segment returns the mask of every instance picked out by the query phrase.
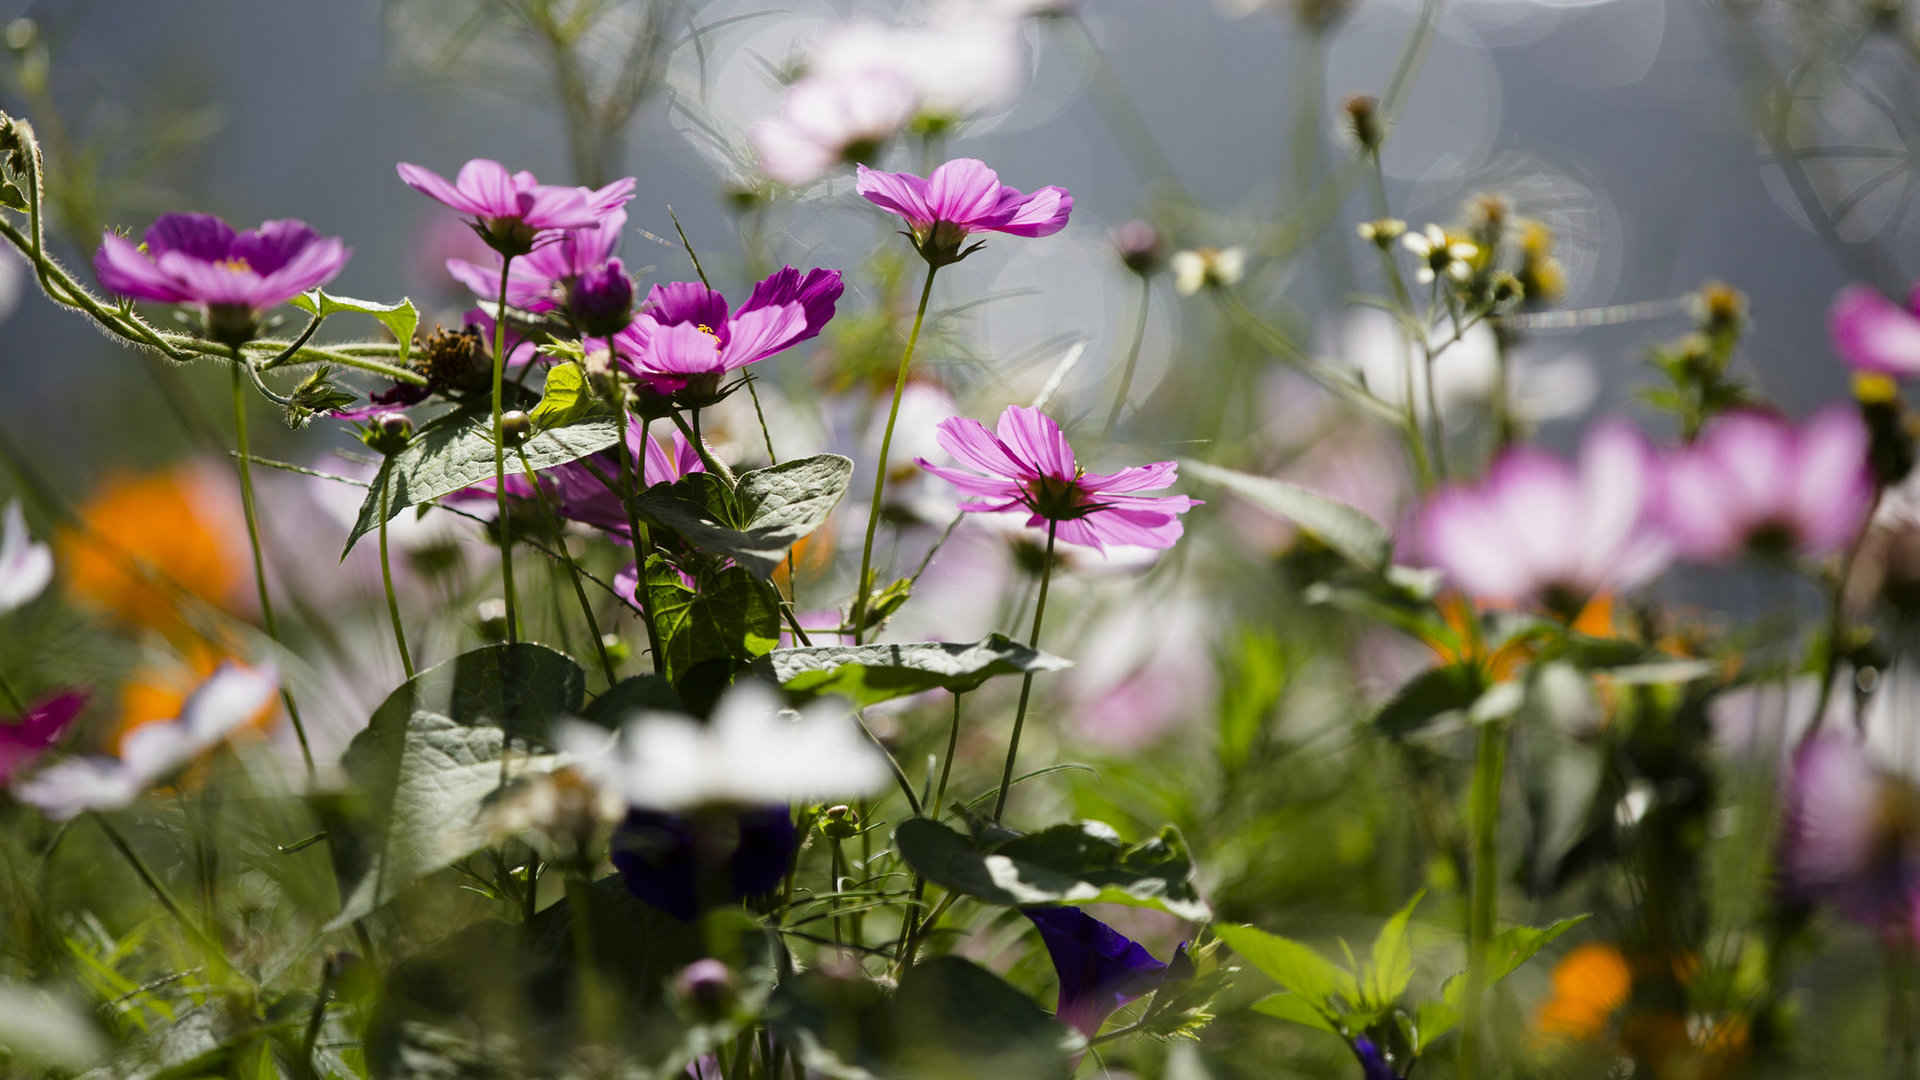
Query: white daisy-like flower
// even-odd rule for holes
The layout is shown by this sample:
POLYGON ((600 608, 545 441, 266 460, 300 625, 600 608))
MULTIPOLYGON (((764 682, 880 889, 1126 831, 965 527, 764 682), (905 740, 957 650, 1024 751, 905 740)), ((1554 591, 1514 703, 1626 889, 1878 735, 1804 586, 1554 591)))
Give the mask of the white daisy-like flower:
POLYGON ((1415 275, 1420 284, 1431 284, 1439 274, 1445 274, 1454 281, 1463 283, 1471 278, 1473 273, 1472 261, 1481 254, 1478 245, 1466 240, 1450 240, 1443 229, 1437 224, 1428 224, 1423 231, 1409 233, 1401 239, 1406 248, 1422 261, 1415 275))
POLYGON ((1245 251, 1238 246, 1224 249, 1201 248, 1176 252, 1168 262, 1173 274, 1177 293, 1184 296, 1196 294, 1202 287, 1228 287, 1238 283, 1245 274, 1245 251))
POLYGON ((252 668, 227 661, 214 671, 187 699, 175 720, 142 725, 124 738, 119 757, 98 755, 70 758, 39 771, 13 788, 14 797, 56 820, 68 820, 84 812, 121 809, 207 751, 269 707, 279 687, 278 673, 270 664, 252 668))
POLYGON ((27 531, 24 515, 18 502, 8 503, 0 529, 0 614, 21 607, 40 594, 51 580, 54 566, 51 553, 46 544, 33 542, 27 531))
POLYGON ((864 736, 843 700, 828 699, 795 711, 784 707, 777 692, 763 684, 745 680, 724 694, 707 723, 681 714, 639 711, 612 733, 583 722, 568 722, 555 727, 555 748, 572 758, 572 767, 603 790, 613 792, 630 806, 672 812, 715 806, 748 806, 787 802, 851 799, 873 794, 887 784, 890 772, 885 756, 864 736))

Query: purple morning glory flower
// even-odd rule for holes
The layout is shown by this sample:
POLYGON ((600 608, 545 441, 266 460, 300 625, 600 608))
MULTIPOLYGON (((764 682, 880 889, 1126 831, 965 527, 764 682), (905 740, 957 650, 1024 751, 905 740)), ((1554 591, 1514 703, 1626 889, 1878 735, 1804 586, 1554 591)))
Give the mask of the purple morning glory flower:
POLYGON ((1874 484, 1868 460, 1869 434, 1856 411, 1838 406, 1825 409, 1797 427, 1784 418, 1754 411, 1729 412, 1710 423, 1691 446, 1675 451, 1665 464, 1660 515, 1679 554, 1708 562, 1730 558, 1749 547, 1819 556, 1843 548, 1857 533, 1873 504, 1874 484))
POLYGON ((85 706, 89 696, 85 691, 65 690, 32 704, 23 715, 11 721, 0 720, 0 788, 6 787, 11 780, 52 746, 85 706))
POLYGON ((338 238, 322 238, 303 222, 289 219, 265 222, 256 229, 238 232, 213 214, 178 213, 161 216, 148 228, 140 246, 109 231, 93 259, 96 273, 104 288, 134 299, 200 306, 205 312, 209 337, 234 347, 253 338, 258 314, 334 278, 351 254, 338 238))
POLYGON ((54 567, 51 551, 46 544, 34 542, 28 532, 23 512, 17 501, 9 503, 0 519, 0 614, 19 608, 37 597, 52 579, 54 567))
POLYGON ((780 885, 799 848, 800 838, 787 806, 767 806, 721 815, 690 816, 633 808, 613 835, 611 859, 631 894, 682 922, 692 922, 703 910, 769 893, 780 885))
POLYGON ((1572 465, 1537 449, 1515 447, 1502 455, 1478 484, 1444 489, 1429 500, 1417 519, 1413 544, 1421 558, 1442 570, 1454 586, 1484 603, 1507 606, 1543 603, 1556 610, 1575 613, 1594 594, 1634 588, 1652 579, 1666 566, 1671 550, 1655 519, 1660 485, 1657 457, 1637 431, 1620 421, 1596 425, 1585 438, 1578 462, 1572 465))
POLYGON ((398 163, 396 172, 407 185, 469 217, 477 232, 502 255, 526 255, 540 245, 540 233, 551 230, 593 227, 632 198, 635 178, 625 177, 599 189, 540 184, 530 171, 511 172, 491 159, 472 159, 465 164, 451 183, 436 173, 411 163, 398 163))
POLYGON ((698 283, 679 282, 653 286, 642 311, 612 342, 618 362, 626 370, 661 394, 690 393, 699 405, 715 399, 722 376, 816 336, 833 316, 844 287, 839 271, 817 268, 804 273, 789 265, 759 283, 748 300, 730 314, 725 296, 698 283))
POLYGON ((961 250, 968 236, 976 232, 996 232, 1025 237, 1045 237, 1065 227, 1073 205, 1073 198, 1063 187, 1047 186, 1028 194, 1001 183, 996 172, 978 159, 954 159, 936 167, 925 179, 909 173, 880 172, 862 165, 857 168, 857 191, 870 202, 907 220, 914 243, 924 257, 939 265, 957 261, 974 249, 961 250))
POLYGON ((1031 527, 1053 522, 1057 539, 1104 551, 1107 544, 1169 549, 1184 532, 1179 517, 1200 502, 1181 495, 1152 496, 1135 493, 1167 487, 1177 481, 1177 465, 1169 460, 1103 474, 1087 472, 1076 463, 1073 451, 1056 422, 1038 409, 1010 405, 1001 415, 995 433, 973 418, 951 418, 938 425, 938 444, 967 469, 947 467, 916 459, 921 468, 952 483, 967 499, 960 504, 963 511, 988 512, 1026 509, 1031 527))
POLYGON ((1785 819, 1779 852, 1784 881, 1789 893, 1803 900, 1828 903, 1849 918, 1887 933, 1920 936, 1920 817, 1913 809, 1920 804, 1920 791, 1871 762, 1859 740, 1848 735, 1826 734, 1811 738, 1796 750, 1787 780, 1785 819))
POLYGON ((1904 378, 1920 374, 1920 314, 1920 287, 1909 298, 1907 309, 1900 307, 1868 286, 1850 286, 1838 294, 1829 312, 1829 330, 1834 347, 1848 366, 1856 371, 1904 378))
POLYGON ((1145 948, 1076 907, 1029 907, 1020 910, 1037 926, 1060 980, 1056 1016, 1091 1040, 1109 1015, 1118 1008, 1158 987, 1169 965, 1156 960, 1145 948))

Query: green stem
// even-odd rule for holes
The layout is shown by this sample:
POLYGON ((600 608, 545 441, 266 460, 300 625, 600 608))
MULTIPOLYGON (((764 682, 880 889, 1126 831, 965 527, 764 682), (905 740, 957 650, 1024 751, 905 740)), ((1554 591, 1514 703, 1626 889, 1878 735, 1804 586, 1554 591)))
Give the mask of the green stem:
POLYGON ((13 713, 17 716, 24 716, 27 708, 24 700, 4 675, 0 673, 0 697, 4 697, 13 713))
POLYGON ((938 267, 930 262, 908 339, 898 369, 891 403, 881 445, 874 488, 863 545, 861 565, 849 621, 855 645, 863 643, 864 619, 870 588, 872 550, 882 506, 891 442, 905 385, 924 319, 938 267))
POLYGON ((112 845, 128 863, 135 873, 173 919, 198 943, 205 947, 224 964, 225 953, 204 928, 192 921, 118 830, 114 828, 104 815, 93 812, 92 816, 112 845))
POLYGON ((523 470, 543 509, 555 525, 555 546, 568 575, 599 657, 609 686, 618 681, 616 671, 603 639, 590 601, 584 589, 579 569, 570 552, 564 535, 565 523, 540 482, 524 451, 521 447, 516 452, 523 470))
MULTIPOLYGON (((1031 672, 1024 675, 1000 785, 996 799, 993 819, 996 824, 1001 820, 1011 786, 1016 759, 1030 696, 1033 676, 1031 672)), ((1038 648, 1054 560, 1055 540, 1058 521, 1049 518, 1047 542, 1029 643, 1030 648, 1038 648)))
MULTIPOLYGON (((630 422, 625 388, 616 389, 621 436, 616 442, 621 474, 620 498, 629 526, 629 536, 636 560, 636 596, 633 601, 639 606, 656 674, 665 675, 665 663, 652 606, 647 599, 648 563, 653 550, 650 534, 641 524, 638 517, 636 498, 643 485, 643 466, 636 462, 626 436, 630 422)), ((641 454, 650 444, 650 421, 642 421, 641 454)))
POLYGON ((389 556, 388 527, 390 478, 388 469, 382 468, 376 479, 380 486, 380 518, 378 543, 383 585, 393 635, 406 678, 410 681, 416 673, 408 646, 393 581, 389 556))
POLYGON ((936 788, 936 793, 930 807, 932 816, 937 820, 940 815, 956 750, 960 726, 962 693, 954 693, 953 698, 953 708, 948 742, 936 788))
POLYGON ((580 1013, 587 1045, 599 1045, 611 1031, 609 1003, 601 981, 593 942, 591 888, 586 875, 578 870, 568 870, 565 878, 574 953, 580 1013))
POLYGON ((1105 434, 1110 436, 1128 399, 1147 324, 1152 280, 1145 274, 1140 274, 1141 290, 1136 319, 1127 356, 1113 405, 1105 426, 1105 434))
MULTIPOLYGON (((831 892, 836 896, 840 893, 842 881, 845 875, 845 860, 842 842, 837 836, 830 840, 830 854, 831 892)), ((834 944, 838 947, 844 947, 845 941, 842 916, 838 912, 839 904, 836 899, 833 904, 835 912, 830 921, 834 944)))
POLYGON ((730 467, 713 455, 705 443, 699 428, 699 414, 696 409, 692 414, 691 427, 687 418, 676 412, 670 413, 671 420, 697 454, 708 471, 723 481, 729 489, 733 488, 737 481, 730 467))
MULTIPOLYGON (((246 381, 243 372, 248 363, 236 348, 232 353, 233 364, 231 378, 238 469, 244 517, 250 546, 258 599, 264 626, 269 637, 278 643, 280 635, 268 588, 250 468, 250 455, 246 408, 246 381)), ((281 696, 299 745, 309 777, 315 775, 316 767, 304 726, 290 691, 283 684, 281 696)))
POLYGON ((494 353, 491 377, 491 418, 493 434, 493 453, 497 516, 496 525, 501 560, 507 639, 509 644, 518 642, 517 602, 512 563, 512 541, 505 484, 505 445, 503 429, 503 405, 506 325, 508 318, 507 297, 510 267, 514 257, 508 254, 503 260, 494 332, 494 353))
POLYGON ((1468 968, 1459 1057, 1461 1078, 1479 1078, 1484 1031, 1485 999, 1488 987, 1489 946, 1496 922, 1499 888, 1497 828, 1506 751, 1506 729, 1498 722, 1481 723, 1477 739, 1475 766, 1469 798, 1472 845, 1472 873, 1468 931, 1468 968))

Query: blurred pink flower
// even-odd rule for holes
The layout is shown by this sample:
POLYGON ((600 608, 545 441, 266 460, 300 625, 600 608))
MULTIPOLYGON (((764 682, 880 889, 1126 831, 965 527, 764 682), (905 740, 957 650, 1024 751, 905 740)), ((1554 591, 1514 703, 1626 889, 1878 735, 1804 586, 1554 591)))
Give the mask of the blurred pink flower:
MULTIPOLYGON (((548 312, 566 302, 569 284, 607 263, 613 255, 628 218, 624 210, 615 209, 585 227, 565 229, 551 242, 542 244, 523 257, 516 258, 508 272, 507 299, 509 306, 530 312, 548 312)), ((449 257, 444 264, 447 272, 482 300, 495 301, 499 295, 502 257, 492 253, 478 261, 449 257)))
POLYGON ((1448 488, 1434 495, 1418 514, 1413 542, 1420 556, 1444 572, 1452 584, 1482 602, 1513 607, 1543 601, 1560 610, 1575 610, 1595 593, 1634 588, 1662 571, 1670 554, 1654 516, 1659 486, 1656 456, 1639 434, 1625 423, 1609 422, 1593 427, 1585 441, 1576 467, 1534 448, 1515 448, 1500 456, 1479 485, 1448 488))
POLYGON ((1842 290, 1835 299, 1829 313, 1829 329, 1834 347, 1848 367, 1856 371, 1906 377, 1920 374, 1920 317, 1913 312, 1920 307, 1920 288, 1910 297, 1908 309, 1898 306, 1870 287, 1855 285, 1842 290))
POLYGON ((1827 903, 1846 916, 1881 931, 1902 936, 1920 935, 1920 817, 1915 817, 1920 797, 1910 784, 1872 763, 1860 741, 1848 735, 1822 734, 1807 741, 1795 753, 1787 780, 1785 821, 1779 856, 1788 889, 1802 899, 1827 903))
POLYGON ((1665 466, 1659 516, 1679 554, 1706 562, 1734 557, 1750 545, 1817 556, 1833 552, 1852 540, 1868 513, 1874 490, 1868 462, 1868 432, 1855 411, 1837 406, 1822 411, 1798 427, 1778 416, 1752 411, 1725 414, 1709 424, 1694 443, 1671 454, 1665 466))
POLYGON ((85 706, 89 696, 85 691, 65 690, 30 705, 22 716, 6 721, 0 721, 0 788, 4 788, 19 773, 53 745, 85 706))
POLYGON ((1103 549, 1107 545, 1134 545, 1162 549, 1171 547, 1183 533, 1179 517, 1199 502, 1183 495, 1150 496, 1133 493, 1164 488, 1177 481, 1177 466, 1170 461, 1129 468, 1109 474, 1088 473, 1078 466, 1071 448, 1055 421, 1036 409, 1010 405, 1000 417, 996 434, 970 418, 953 418, 939 425, 939 443, 950 455, 973 470, 943 467, 919 458, 920 467, 953 483, 967 499, 960 508, 975 512, 998 512, 1023 507, 1030 512, 1029 526, 1052 522, 1059 539, 1103 549))
POLYGON ((778 115, 755 122, 749 135, 764 172, 784 185, 799 186, 819 180, 839 165, 868 158, 903 129, 913 114, 917 98, 911 85, 895 71, 879 69, 836 76, 809 76, 787 88, 778 115))

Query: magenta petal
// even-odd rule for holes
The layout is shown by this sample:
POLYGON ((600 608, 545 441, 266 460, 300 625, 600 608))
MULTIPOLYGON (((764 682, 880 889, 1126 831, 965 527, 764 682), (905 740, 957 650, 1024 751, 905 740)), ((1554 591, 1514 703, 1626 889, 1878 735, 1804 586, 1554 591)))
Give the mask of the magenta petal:
POLYGON ((523 211, 523 204, 520 198, 523 186, 498 162, 490 159, 476 158, 464 164, 455 178, 454 187, 467 198, 476 209, 468 211, 485 218, 508 218, 519 216, 523 211))
POLYGON ((718 338, 692 324, 681 323, 658 328, 650 337, 647 352, 639 358, 646 370, 682 376, 724 371, 718 338))
POLYGON ((69 689, 32 704, 17 722, 0 721, 0 787, 5 787, 18 772, 31 763, 54 744, 87 703, 89 695, 83 691, 69 689))
POLYGON ((1002 500, 1012 500, 1017 503, 1024 493, 1024 488, 1016 481, 998 476, 983 476, 963 470, 937 465, 921 458, 915 460, 918 466, 929 473, 948 481, 963 494, 1002 500))
POLYGON ((1049 186, 1038 190, 1018 203, 1004 223, 994 227, 996 231, 1021 237, 1044 237, 1059 232, 1067 224, 1073 205, 1073 198, 1064 188, 1049 186))
POLYGON ((809 329, 805 309, 798 303, 791 303, 776 307, 766 307, 747 312, 728 323, 728 339, 723 351, 722 366, 724 370, 734 370, 764 358, 787 347, 799 339, 809 329))
POLYGON ((923 228, 934 223, 938 218, 930 207, 927 196, 926 182, 913 174, 882 172, 860 164, 857 168, 856 191, 871 203, 902 216, 915 228, 923 228))
POLYGON ((1142 509, 1108 506, 1081 519, 1101 539, 1111 544, 1162 549, 1171 548, 1183 534, 1183 525, 1177 516, 1165 509, 1142 509))
POLYGON ((845 289, 840 271, 816 268, 803 275, 793 267, 787 266, 757 284, 752 294, 736 313, 735 317, 757 308, 793 303, 800 303, 806 312, 806 331, 789 344, 815 337, 835 313, 837 302, 845 289))
POLYGON ((660 325, 685 323, 705 326, 717 331, 729 321, 728 305, 723 295, 697 282, 673 282, 654 285, 649 291, 644 312, 660 325))
POLYGON ((143 239, 149 256, 156 258, 165 253, 177 252, 201 261, 215 262, 231 258, 236 237, 234 230, 222 220, 214 215, 199 213, 170 213, 157 218, 146 232, 143 239))
POLYGON ((283 266, 259 281, 248 298, 249 305, 257 310, 269 308, 332 280, 344 267, 351 253, 337 238, 329 238, 307 246, 283 266))
POLYGON ((1109 474, 1087 472, 1080 477, 1082 488, 1094 493, 1119 493, 1154 490, 1170 486, 1177 481, 1177 463, 1168 461, 1123 469, 1109 474))
POLYGON ((1000 205, 1002 188, 997 173, 978 159, 964 158, 949 161, 935 168, 926 181, 926 204, 934 219, 967 227, 990 217, 1000 205))
POLYGON ((1061 480, 1072 480, 1077 476, 1073 451, 1055 421, 1040 410, 1021 406, 1009 406, 999 419, 996 432, 1001 443, 1014 455, 1042 475, 1061 480))
POLYGON ((486 208, 473 198, 465 194, 438 174, 419 166, 403 162, 396 165, 396 170, 402 181, 417 191, 459 212, 479 216, 486 216, 486 208))
POLYGON ((1839 292, 1829 312, 1829 330, 1834 347, 1846 364, 1854 370, 1903 377, 1920 374, 1920 318, 1889 301, 1868 286, 1851 286, 1839 292))
POLYGON ((936 441, 941 448, 958 460, 990 475, 1026 480, 1036 475, 1035 471, 1012 457, 1005 446, 977 420, 965 417, 953 417, 941 422, 936 431, 936 441))
POLYGON ((1868 462, 1869 435, 1859 415, 1852 409, 1832 406, 1810 419, 1801 431, 1790 497, 1801 544, 1808 554, 1825 554, 1844 548, 1858 532, 1872 505, 1873 482, 1868 462))
POLYGON ((311 226, 297 220, 286 219, 265 222, 256 229, 239 233, 230 245, 230 257, 242 260, 255 272, 264 276, 273 274, 285 266, 303 251, 320 240, 311 226))
POLYGON ((115 293, 135 299, 166 303, 188 302, 191 298, 181 287, 160 271, 153 261, 128 240, 112 233, 106 233, 94 259, 95 272, 103 287, 115 293))

